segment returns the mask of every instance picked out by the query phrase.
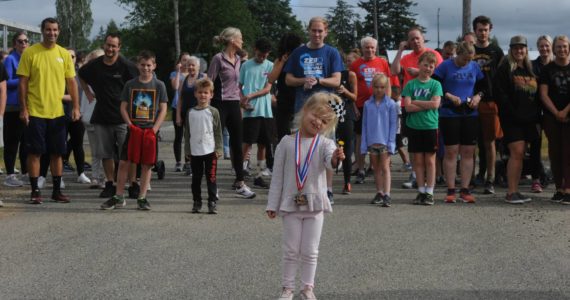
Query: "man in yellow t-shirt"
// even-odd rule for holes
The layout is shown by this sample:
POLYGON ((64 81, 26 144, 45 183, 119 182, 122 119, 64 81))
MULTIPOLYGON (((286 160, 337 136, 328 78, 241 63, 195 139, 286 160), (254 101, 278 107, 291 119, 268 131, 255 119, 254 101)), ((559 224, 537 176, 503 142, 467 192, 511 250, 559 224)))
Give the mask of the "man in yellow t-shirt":
POLYGON ((41 22, 42 42, 28 48, 23 52, 16 75, 20 77, 19 87, 20 117, 26 125, 25 134, 25 145, 28 151, 27 163, 32 191, 30 204, 41 204, 42 200, 38 184, 38 180, 40 165, 40 156, 47 152, 50 156, 50 163, 53 182, 52 200, 61 203, 66 203, 70 201, 69 197, 61 193, 60 187, 62 172, 62 155, 66 153, 66 140, 67 134, 62 100, 66 87, 72 99, 72 121, 80 119, 77 82, 75 80, 75 70, 69 51, 56 44, 59 33, 59 22, 52 18, 46 18, 41 22))

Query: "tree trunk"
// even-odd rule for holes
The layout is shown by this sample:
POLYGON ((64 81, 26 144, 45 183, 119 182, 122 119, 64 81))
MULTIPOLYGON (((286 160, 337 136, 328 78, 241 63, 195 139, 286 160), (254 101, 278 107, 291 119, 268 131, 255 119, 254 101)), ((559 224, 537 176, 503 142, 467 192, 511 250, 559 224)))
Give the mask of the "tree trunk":
POLYGON ((471 31, 470 27, 471 17, 471 0, 463 0, 463 18, 462 33, 463 35, 471 31))

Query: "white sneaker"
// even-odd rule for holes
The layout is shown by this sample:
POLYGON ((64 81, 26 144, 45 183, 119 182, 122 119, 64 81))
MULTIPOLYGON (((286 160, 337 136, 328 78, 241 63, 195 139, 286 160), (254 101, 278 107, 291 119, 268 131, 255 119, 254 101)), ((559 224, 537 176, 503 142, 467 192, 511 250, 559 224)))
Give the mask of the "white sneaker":
POLYGON ((19 187, 23 186, 23 182, 18 178, 16 174, 10 174, 5 178, 4 183, 5 186, 14 187, 19 187))
POLYGON ((87 184, 91 183, 91 180, 84 174, 86 173, 80 173, 82 174, 78 176, 77 181, 78 183, 87 184))
POLYGON ((244 198, 248 199, 252 199, 256 197, 256 196, 255 192, 251 191, 249 187, 244 183, 240 188, 236 189, 236 193, 244 198))
POLYGON ((46 181, 46 178, 42 176, 39 176, 37 182, 38 187, 39 189, 43 189, 45 185, 46 181))
POLYGON ((3 207, 4 205, 2 200, 0 200, 0 207, 3 207))
POLYGON ((287 288, 283 288, 282 292, 278 300, 293 300, 293 290, 287 288))
POLYGON ((272 175, 272 173, 270 169, 268 168, 266 168, 260 172, 261 175, 267 177, 271 177, 272 175))
POLYGON ((14 173, 16 174, 20 174, 20 170, 16 168, 14 168, 14 173))
POLYGON ((151 187, 150 182, 147 189, 147 191, 151 191, 151 187))

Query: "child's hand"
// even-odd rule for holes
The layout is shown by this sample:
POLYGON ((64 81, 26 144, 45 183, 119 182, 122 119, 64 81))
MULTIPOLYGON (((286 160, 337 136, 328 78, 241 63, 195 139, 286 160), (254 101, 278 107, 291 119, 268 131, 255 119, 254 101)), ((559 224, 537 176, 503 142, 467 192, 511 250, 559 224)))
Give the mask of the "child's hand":
POLYGON ((219 159, 222 155, 220 152, 216 151, 215 154, 217 159, 219 159))
POLYGON ((266 212, 268 216, 270 219, 274 219, 276 216, 277 215, 275 211, 267 210, 266 212))
POLYGON ((345 159, 345 155, 344 152, 343 147, 338 147, 338 148, 334 150, 331 160, 331 163, 334 168, 335 168, 338 166, 339 162, 345 159))

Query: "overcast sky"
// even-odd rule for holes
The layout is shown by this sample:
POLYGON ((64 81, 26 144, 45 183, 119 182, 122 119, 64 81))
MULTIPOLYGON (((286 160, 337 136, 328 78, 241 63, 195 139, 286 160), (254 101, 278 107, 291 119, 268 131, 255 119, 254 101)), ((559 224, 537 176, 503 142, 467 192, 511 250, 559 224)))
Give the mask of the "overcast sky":
MULTIPOLYGON (((568 15, 570 11, 570 0, 472 0, 472 17, 482 14, 488 15, 493 20, 494 26, 493 34, 497 36, 502 47, 506 49, 510 37, 517 34, 524 34, 529 39, 529 48, 534 49, 536 38, 542 34, 556 35, 561 34, 570 35, 570 29, 568 15)), ((419 24, 427 28, 426 39, 431 40, 427 45, 433 48, 437 47, 437 9, 440 8, 440 38, 441 44, 447 40, 455 40, 461 31, 462 0, 417 0, 418 5, 413 9, 417 14, 417 20, 419 24)), ((32 25, 39 25, 42 19, 48 16, 55 16, 55 0, 14 0, 10 1, 0 0, 0 18, 32 25)), ((116 4, 115 0, 92 0, 92 9, 94 24, 91 35, 97 34, 101 26, 106 26, 110 19, 114 19, 119 25, 123 23, 128 11, 116 4)), ((313 16, 320 15, 324 16, 330 9, 336 5, 336 0, 291 0, 293 11, 301 21, 306 22, 313 16)), ((364 11, 356 9, 358 0, 347 0, 363 18, 364 11)))

